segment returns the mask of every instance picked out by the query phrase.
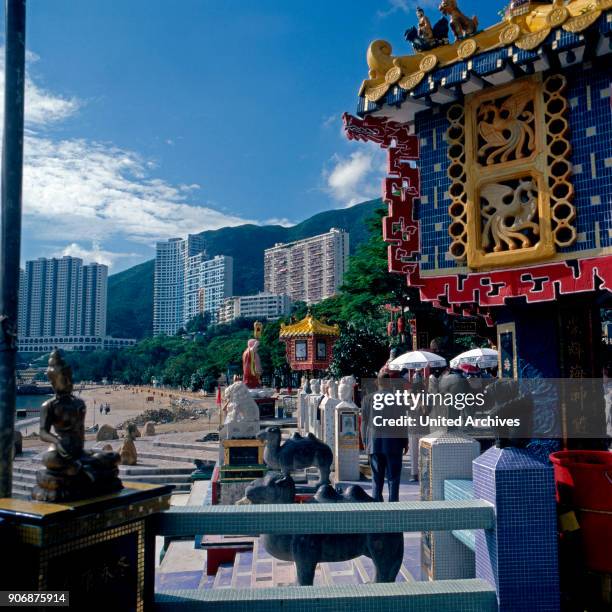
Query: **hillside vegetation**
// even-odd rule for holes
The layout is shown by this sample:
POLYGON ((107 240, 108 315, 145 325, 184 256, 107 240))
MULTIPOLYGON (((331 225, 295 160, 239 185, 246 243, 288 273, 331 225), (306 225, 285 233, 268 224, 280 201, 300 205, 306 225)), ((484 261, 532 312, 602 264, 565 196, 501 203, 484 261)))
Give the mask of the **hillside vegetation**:
MULTIPOLYGON (((291 227, 276 225, 263 226, 245 225, 201 232, 206 241, 206 250, 209 256, 228 255, 234 257, 234 295, 249 295, 263 290, 263 266, 264 250, 279 242, 289 242, 325 233, 333 226, 348 231, 350 235, 349 241, 351 254, 368 238, 367 220, 381 203, 380 200, 373 200, 347 208, 322 212, 291 227)), ((108 334, 115 337, 134 337, 139 339, 152 334, 153 304, 154 260, 150 260, 109 277, 107 328, 108 334)))

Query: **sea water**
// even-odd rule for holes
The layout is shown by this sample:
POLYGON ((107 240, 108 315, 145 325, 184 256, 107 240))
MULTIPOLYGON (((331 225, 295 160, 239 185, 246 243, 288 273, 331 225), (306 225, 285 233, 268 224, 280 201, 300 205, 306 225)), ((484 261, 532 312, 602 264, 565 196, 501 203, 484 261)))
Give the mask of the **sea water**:
POLYGON ((41 406, 45 401, 51 397, 51 395, 46 395, 18 395, 16 398, 16 410, 27 410, 31 416, 34 411, 38 412, 41 406))

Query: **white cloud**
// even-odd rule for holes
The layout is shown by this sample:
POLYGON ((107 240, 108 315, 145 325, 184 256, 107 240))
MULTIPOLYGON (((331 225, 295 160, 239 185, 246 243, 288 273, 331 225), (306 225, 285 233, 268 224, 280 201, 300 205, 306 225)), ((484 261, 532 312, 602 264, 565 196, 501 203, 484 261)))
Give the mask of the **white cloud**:
MULTIPOLYGON (((81 104, 76 98, 66 98, 54 94, 37 85, 30 76, 28 69, 26 69, 25 106, 25 120, 27 128, 36 128, 63 120, 77 111, 81 104)), ((4 67, 4 47, 0 47, 0 93, 3 99, 5 74, 4 67)), ((34 63, 39 60, 37 54, 26 52, 27 65, 34 63)), ((3 104, 0 113, 1 118, 3 115, 3 104)))
POLYGON ((409 13, 410 3, 406 0, 388 0, 388 5, 389 5, 387 10, 381 10, 377 11, 377 15, 384 18, 393 14, 399 11, 406 13, 409 13))
MULTIPOLYGON (((37 85, 28 74, 26 81, 26 133, 24 143, 24 179, 23 194, 24 226, 32 239, 57 244, 71 243, 65 250, 67 254, 83 253, 85 260, 93 253, 111 264, 122 257, 134 257, 135 254, 104 251, 99 245, 118 238, 124 241, 151 245, 158 240, 252 221, 217 210, 198 198, 199 185, 176 185, 152 176, 155 164, 133 152, 109 144, 80 139, 56 139, 49 136, 44 129, 76 113, 82 104, 79 100, 56 95, 37 85), (81 247, 82 242, 94 241, 92 249, 81 247)), ((4 70, 0 61, 0 91, 3 91, 4 70)), ((2 122, 3 103, 0 99, 0 126, 2 122)), ((34 54, 28 54, 28 61, 36 61, 34 54)))
POLYGON ((279 218, 274 217, 264 220, 262 225, 280 225, 284 227, 293 227, 296 223, 292 221, 285 217, 279 218))
MULTIPOLYGON (((50 94, 50 93, 38 87, 28 78, 26 82, 26 98, 25 117, 26 123, 30 126, 39 126, 63 120, 75 112, 79 108, 80 104, 75 98, 64 98, 50 94)), ((4 88, 4 78, 3 75, 0 81, 2 89, 4 88)))
POLYGON ((74 242, 68 245, 60 251, 53 253, 52 256, 56 257, 69 256, 81 258, 86 264, 94 262, 106 265, 111 269, 117 260, 124 259, 140 257, 138 253, 122 253, 105 250, 100 242, 93 241, 90 248, 85 247, 78 243, 74 242))
POLYGON ((208 207, 195 205, 187 199, 193 197, 194 186, 176 186, 151 176, 149 165, 135 153, 107 145, 83 140, 64 140, 55 142, 47 138, 29 136, 25 142, 24 189, 24 213, 45 239, 56 237, 58 232, 91 240, 105 240, 114 236, 121 236, 134 241, 148 244, 160 239, 247 222, 246 220, 208 207))
POLYGON ((407 14, 412 13, 414 14, 418 5, 424 8, 438 9, 437 8, 439 4, 439 0, 388 0, 388 8, 385 10, 377 10, 377 16, 381 18, 386 18, 398 12, 401 12, 407 14))
POLYGON ((336 124, 341 124, 341 114, 337 113, 339 114, 332 114, 328 116, 325 117, 322 122, 322 127, 327 128, 328 128, 336 124))
POLYGON ((347 207, 362 201, 379 197, 381 193, 381 181, 385 173, 385 152, 373 145, 366 147, 362 145, 362 149, 351 153, 349 157, 334 156, 331 161, 333 165, 331 169, 324 172, 328 190, 334 198, 347 207))

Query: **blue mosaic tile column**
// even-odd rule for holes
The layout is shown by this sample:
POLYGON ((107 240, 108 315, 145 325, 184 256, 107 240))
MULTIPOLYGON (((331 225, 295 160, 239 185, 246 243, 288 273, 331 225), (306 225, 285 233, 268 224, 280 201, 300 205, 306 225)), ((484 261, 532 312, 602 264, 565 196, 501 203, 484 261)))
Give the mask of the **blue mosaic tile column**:
POLYGON ((540 461, 524 449, 509 448, 501 449, 493 447, 473 461, 474 496, 496 505, 496 525, 494 529, 476 531, 476 577, 486 579, 496 587, 500 612, 558 612, 560 608, 557 541, 557 526, 553 469, 549 464, 540 461))

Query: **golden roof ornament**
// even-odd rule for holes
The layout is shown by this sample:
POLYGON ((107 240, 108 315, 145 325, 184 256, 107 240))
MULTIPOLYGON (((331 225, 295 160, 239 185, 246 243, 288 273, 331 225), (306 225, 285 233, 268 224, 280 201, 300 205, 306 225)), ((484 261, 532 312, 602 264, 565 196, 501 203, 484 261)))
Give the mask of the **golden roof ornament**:
POLYGON ((299 322, 287 325, 281 323, 279 338, 287 338, 299 336, 331 336, 336 337, 340 335, 340 329, 338 325, 330 325, 316 319, 312 315, 309 311, 306 317, 299 322))
POLYGON ((469 18, 460 11, 455 0, 442 0, 440 7, 442 13, 449 16, 457 40, 450 45, 447 38, 440 46, 431 38, 430 29, 436 39, 444 23, 437 32, 438 21, 433 27, 422 10, 417 13, 420 25, 406 31, 405 37, 412 43, 415 54, 393 57, 391 44, 384 40, 375 40, 368 49, 367 58, 369 78, 363 81, 358 94, 373 102, 379 102, 393 86, 409 91, 417 86, 429 72, 469 58, 477 54, 512 45, 524 50, 533 50, 540 46, 553 29, 560 28, 575 33, 583 31, 595 22, 603 12, 612 8, 612 0, 571 0, 566 4, 561 0, 547 2, 515 0, 509 6, 502 21, 481 31, 477 31, 478 21, 476 17, 469 18))
POLYGON ((457 40, 463 39, 472 35, 476 32, 478 25, 478 18, 475 16, 469 18, 458 8, 456 0, 442 0, 439 6, 440 12, 444 15, 448 15, 450 19, 450 26, 457 40))
POLYGON ((434 26, 433 26, 421 7, 417 7, 416 10, 418 25, 410 28, 405 31, 404 36, 407 41, 411 43, 415 52, 425 51, 439 46, 448 44, 448 37, 449 25, 447 20, 444 16, 438 20, 434 26))

